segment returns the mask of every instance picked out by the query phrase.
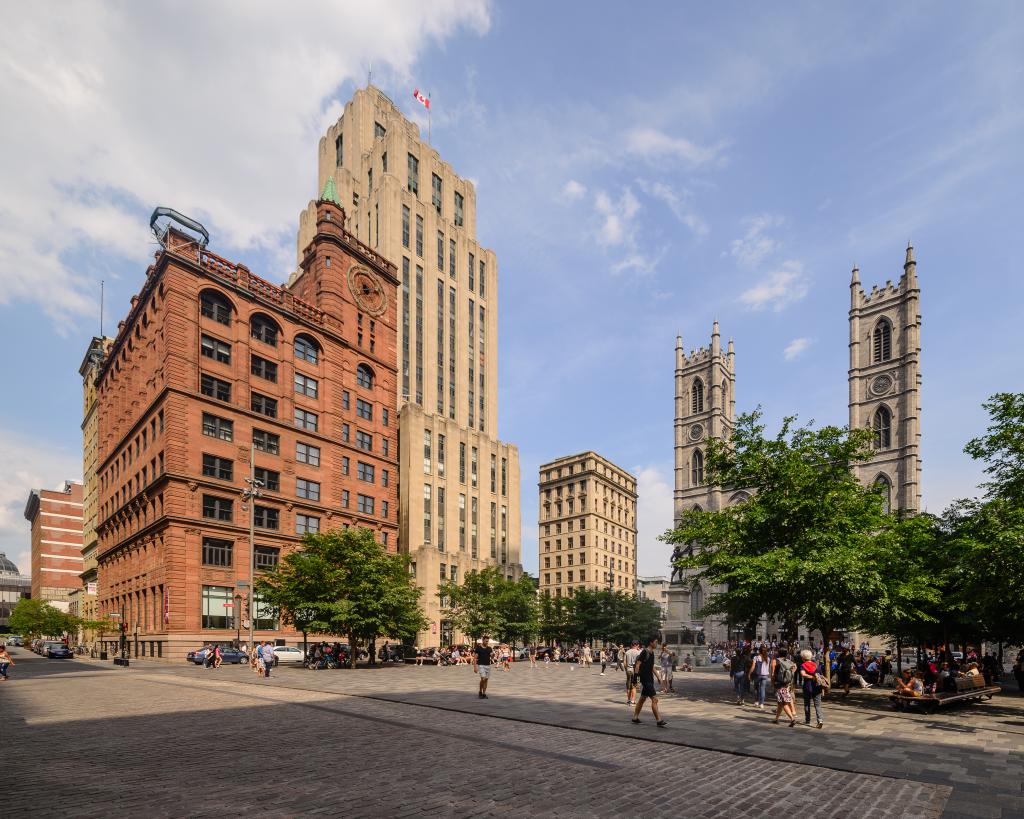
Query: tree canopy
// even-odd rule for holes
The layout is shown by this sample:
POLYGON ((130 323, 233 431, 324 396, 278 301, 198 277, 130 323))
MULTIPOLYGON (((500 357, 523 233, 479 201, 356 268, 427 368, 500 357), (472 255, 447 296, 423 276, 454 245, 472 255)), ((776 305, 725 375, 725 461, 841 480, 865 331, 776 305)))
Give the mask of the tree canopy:
POLYGON ((478 639, 485 635, 492 635, 505 642, 526 641, 537 632, 538 614, 535 584, 527 574, 516 581, 509 580, 497 566, 483 569, 467 572, 461 584, 451 580, 441 584, 437 593, 453 626, 473 639, 478 639))

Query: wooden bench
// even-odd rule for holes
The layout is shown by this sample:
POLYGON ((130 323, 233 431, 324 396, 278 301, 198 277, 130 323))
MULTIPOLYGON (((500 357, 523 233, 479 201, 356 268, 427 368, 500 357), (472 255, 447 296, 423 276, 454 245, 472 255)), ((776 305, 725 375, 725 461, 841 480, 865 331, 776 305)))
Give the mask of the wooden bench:
POLYGON ((987 685, 981 674, 973 676, 960 676, 954 679, 956 690, 939 692, 914 697, 896 692, 890 695, 890 699, 898 710, 903 710, 910 705, 915 705, 932 710, 958 702, 973 701, 980 701, 984 699, 991 699, 993 695, 1001 692, 1001 687, 997 685, 987 685))

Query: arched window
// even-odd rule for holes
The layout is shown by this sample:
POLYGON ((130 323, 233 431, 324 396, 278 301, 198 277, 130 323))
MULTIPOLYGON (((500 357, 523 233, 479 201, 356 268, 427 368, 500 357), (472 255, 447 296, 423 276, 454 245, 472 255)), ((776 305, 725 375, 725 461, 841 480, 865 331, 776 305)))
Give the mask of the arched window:
POLYGON ((888 513, 891 512, 892 504, 892 483, 888 476, 884 474, 879 474, 875 479, 874 483, 882 495, 884 512, 888 513))
POLYGON ((704 411, 704 385, 701 379, 697 378, 694 382, 691 389, 691 413, 696 414, 704 411))
POLYGON ((699 486, 703 484, 704 480, 704 458, 701 451, 698 449, 693 452, 691 463, 691 486, 699 486))
POLYGON ((204 290, 200 295, 200 301, 201 315, 225 325, 229 325, 233 309, 231 303, 225 296, 214 290, 204 290))
POLYGON ((873 363, 877 363, 890 360, 892 356, 891 343, 892 330, 890 322, 884 318, 878 321, 873 332, 873 353, 872 357, 873 363))
POLYGON ((739 491, 730 498, 729 505, 736 505, 745 502, 750 499, 750 495, 745 491, 739 491))
POLYGON ((277 345, 280 334, 280 328, 273 320, 266 316, 261 314, 254 314, 250 320, 250 331, 251 337, 262 342, 273 346, 277 345))
POLYGON ((305 335, 299 335, 295 337, 293 344, 295 357, 301 360, 307 361, 314 364, 318 364, 320 348, 316 341, 309 336, 305 335))
POLYGON ((874 439, 874 449, 887 449, 891 447, 891 413, 884 405, 877 408, 873 421, 874 439))
POLYGON ((726 380, 722 380, 721 391, 722 408, 728 416, 729 401, 728 394, 728 384, 726 380))
POLYGON ((690 603, 691 619, 699 619, 699 613, 704 605, 704 599, 703 590, 699 582, 694 584, 691 590, 691 599, 690 603))
POLYGON ((356 374, 356 381, 359 386, 366 389, 370 389, 373 387, 374 377, 373 371, 366 364, 361 364, 357 367, 356 374))

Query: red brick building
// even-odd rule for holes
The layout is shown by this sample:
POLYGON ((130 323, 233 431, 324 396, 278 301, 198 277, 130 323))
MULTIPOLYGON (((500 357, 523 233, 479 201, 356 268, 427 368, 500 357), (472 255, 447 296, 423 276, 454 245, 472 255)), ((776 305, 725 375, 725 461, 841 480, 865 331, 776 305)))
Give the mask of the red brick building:
POLYGON ((31 523, 31 598, 49 601, 64 611, 68 611, 68 600, 71 592, 81 587, 83 528, 83 487, 81 483, 67 481, 63 490, 31 490, 23 516, 31 523))
MULTIPOLYGON (((254 444, 256 476, 264 485, 255 503, 255 558, 257 570, 274 565, 307 532, 354 526, 370 527, 390 552, 398 549, 396 369, 396 269, 344 230, 345 213, 327 189, 317 208, 317 232, 304 253, 300 274, 289 287, 279 287, 206 250, 198 240, 170 226, 161 236, 163 245, 97 376, 99 396, 99 613, 124 624, 133 654, 176 659, 206 641, 230 642, 247 629, 246 588, 249 577, 249 508, 243 496, 254 444)), ((255 639, 294 642, 302 638, 275 621, 256 601, 255 639)))

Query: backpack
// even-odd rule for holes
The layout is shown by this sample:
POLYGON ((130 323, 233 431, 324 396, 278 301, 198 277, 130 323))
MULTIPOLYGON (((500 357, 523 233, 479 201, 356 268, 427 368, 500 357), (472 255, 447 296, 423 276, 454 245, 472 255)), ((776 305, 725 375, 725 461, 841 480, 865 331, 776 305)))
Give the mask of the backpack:
POLYGON ((788 687, 793 681, 793 665, 789 660, 778 659, 776 664, 773 682, 774 687, 778 689, 788 687))

